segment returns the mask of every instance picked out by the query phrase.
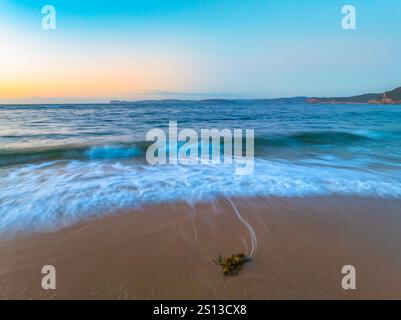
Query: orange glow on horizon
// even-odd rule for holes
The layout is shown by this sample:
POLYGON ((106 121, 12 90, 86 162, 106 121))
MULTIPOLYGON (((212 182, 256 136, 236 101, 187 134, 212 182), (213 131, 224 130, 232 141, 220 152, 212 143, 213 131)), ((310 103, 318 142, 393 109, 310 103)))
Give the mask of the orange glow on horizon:
POLYGON ((182 79, 193 80, 193 67, 185 55, 176 52, 162 51, 153 52, 148 48, 143 48, 141 52, 138 48, 129 46, 116 48, 106 46, 101 42, 93 42, 83 46, 73 42, 66 44, 72 47, 67 51, 65 43, 60 44, 58 38, 56 43, 46 39, 32 40, 28 37, 20 34, 0 32, 2 39, 0 46, 0 103, 19 100, 28 100, 34 97, 66 99, 71 98, 105 98, 122 99, 135 98, 138 92, 155 90, 174 91, 184 90, 187 82, 183 84, 182 79))

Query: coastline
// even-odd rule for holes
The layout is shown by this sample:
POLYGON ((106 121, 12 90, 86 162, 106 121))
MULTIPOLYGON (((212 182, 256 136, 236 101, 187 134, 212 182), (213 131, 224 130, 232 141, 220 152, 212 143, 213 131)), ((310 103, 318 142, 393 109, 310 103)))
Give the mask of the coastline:
POLYGON ((233 198, 232 202, 243 217, 254 229, 258 243, 254 257, 236 277, 224 277, 220 268, 210 261, 220 254, 225 256, 240 252, 249 253, 250 247, 249 232, 235 214, 229 201, 225 199, 193 206, 183 203, 172 203, 145 207, 135 212, 116 214, 83 222, 58 231, 0 240, 0 271, 1 299, 23 298, 42 299, 218 299, 353 299, 359 298, 374 299, 401 299, 401 235, 399 231, 401 227, 401 200, 351 197, 310 197, 306 198, 233 198), (41 267, 47 264, 55 265, 57 272, 57 290, 44 291, 41 287, 41 267), (341 287, 341 267, 348 264, 354 265, 357 272, 357 289, 345 291, 341 287))

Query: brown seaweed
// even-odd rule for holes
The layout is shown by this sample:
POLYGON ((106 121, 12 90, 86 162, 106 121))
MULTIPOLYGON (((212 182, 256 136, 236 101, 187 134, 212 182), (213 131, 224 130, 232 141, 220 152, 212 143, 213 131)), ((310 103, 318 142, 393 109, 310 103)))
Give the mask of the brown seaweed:
POLYGON ((236 276, 242 268, 244 264, 250 260, 245 254, 239 253, 241 254, 234 254, 230 257, 224 257, 220 255, 218 258, 213 260, 214 263, 222 267, 224 276, 236 276))

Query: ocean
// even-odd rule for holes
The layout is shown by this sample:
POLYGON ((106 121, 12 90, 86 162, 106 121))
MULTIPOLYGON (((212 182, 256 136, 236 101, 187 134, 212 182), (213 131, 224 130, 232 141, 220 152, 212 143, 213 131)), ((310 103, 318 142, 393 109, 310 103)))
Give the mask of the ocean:
POLYGON ((222 197, 251 197, 255 196, 300 197, 333 195, 390 198, 401 198, 401 105, 322 105, 316 104, 257 101, 215 101, 198 102, 188 101, 140 102, 120 104, 48 105, 26 105, 0 106, 0 236, 25 231, 42 231, 56 229, 90 217, 131 210, 149 204, 182 201, 192 204, 222 197), (177 121, 179 128, 206 129, 254 129, 255 137, 254 174, 241 176, 236 175, 234 165, 151 165, 146 162, 145 155, 148 144, 145 140, 147 131, 154 128, 166 129, 170 121, 177 121))

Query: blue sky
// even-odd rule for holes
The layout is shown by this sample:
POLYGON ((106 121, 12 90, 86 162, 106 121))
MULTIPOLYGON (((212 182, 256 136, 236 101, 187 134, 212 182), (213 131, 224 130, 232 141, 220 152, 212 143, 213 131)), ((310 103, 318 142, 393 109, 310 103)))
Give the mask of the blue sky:
POLYGON ((338 96, 387 90, 401 85, 401 0, 325 1, 301 0, 182 0, 80 1, 72 0, 24 1, 0 0, 0 103, 47 101, 106 101, 110 99, 172 98, 235 97, 284 97, 301 95, 314 96, 338 96), (47 32, 41 28, 41 7, 48 4, 53 5, 57 13, 57 30, 47 32), (357 30, 346 31, 341 28, 341 7, 347 3, 356 7, 357 30))

